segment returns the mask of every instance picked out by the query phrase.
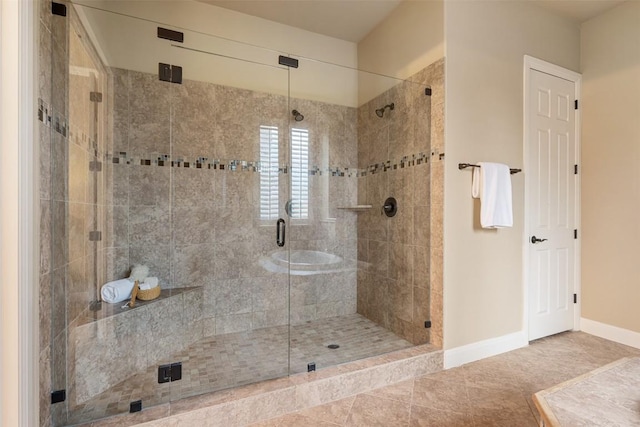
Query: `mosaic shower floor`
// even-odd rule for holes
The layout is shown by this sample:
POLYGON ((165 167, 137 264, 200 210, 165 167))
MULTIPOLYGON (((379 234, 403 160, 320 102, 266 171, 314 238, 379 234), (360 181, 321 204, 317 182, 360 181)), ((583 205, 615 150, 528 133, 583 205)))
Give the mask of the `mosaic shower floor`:
POLYGON ((173 400, 284 376, 290 373, 306 372, 308 363, 314 362, 317 369, 411 347, 411 343, 358 314, 354 314, 308 322, 290 327, 286 326, 265 328, 251 331, 206 337, 171 358, 172 362, 182 362, 182 380, 161 384, 157 383, 157 365, 132 375, 126 380, 70 411, 69 424, 83 423, 113 415, 128 412, 130 402, 142 399, 144 408, 173 400), (290 371, 288 346, 289 334, 291 338, 290 371), (332 344, 340 345, 336 350, 327 347, 332 344))

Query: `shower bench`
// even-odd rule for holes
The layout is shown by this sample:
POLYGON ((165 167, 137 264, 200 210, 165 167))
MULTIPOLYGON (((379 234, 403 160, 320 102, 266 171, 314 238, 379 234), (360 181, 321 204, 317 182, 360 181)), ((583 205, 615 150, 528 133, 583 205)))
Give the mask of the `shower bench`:
POLYGON ((137 301, 134 308, 124 307, 125 302, 114 304, 101 303, 101 309, 88 312, 86 316, 79 318, 70 325, 68 343, 68 356, 72 364, 73 386, 69 388, 69 400, 72 405, 80 404, 96 396, 135 373, 161 362, 169 355, 174 354, 186 348, 192 343, 202 338, 202 327, 197 327, 201 311, 199 306, 203 298, 203 287, 190 287, 186 288, 163 289, 159 297, 149 301, 137 301))

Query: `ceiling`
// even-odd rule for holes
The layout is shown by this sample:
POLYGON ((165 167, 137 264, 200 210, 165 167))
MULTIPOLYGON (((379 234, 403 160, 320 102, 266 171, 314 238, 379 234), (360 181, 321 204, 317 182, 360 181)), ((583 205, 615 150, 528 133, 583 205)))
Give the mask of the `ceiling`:
POLYGON ((402 0, 274 0, 198 0, 206 3, 273 21, 336 38, 353 42, 358 42, 371 31, 374 27, 388 16, 402 0))
POLYGON ((555 12, 560 15, 571 19, 581 23, 590 19, 608 10, 625 1, 626 0, 535 0, 539 5, 544 8, 555 12))
MULTIPOLYGON (((398 6, 401 0, 198 0, 206 3, 273 21, 336 38, 353 42, 359 42, 398 6)), ((535 2, 540 6, 560 15, 578 22, 583 22, 623 2, 625 0, 529 0, 535 2)), ((428 0, 405 0, 409 1, 430 1, 428 0)))

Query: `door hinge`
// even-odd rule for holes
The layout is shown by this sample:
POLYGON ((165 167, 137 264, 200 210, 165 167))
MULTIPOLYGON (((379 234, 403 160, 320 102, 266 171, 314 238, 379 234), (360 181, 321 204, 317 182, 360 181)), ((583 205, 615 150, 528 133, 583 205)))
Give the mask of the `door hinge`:
POLYGON ((432 90, 429 86, 428 88, 425 88, 425 95, 428 96, 432 96, 432 90))
POLYGON ((426 320, 424 323, 425 328, 431 328, 432 324, 433 323, 429 320, 426 320))
POLYGON ((89 241, 101 241, 102 239, 101 231, 90 231, 89 234, 89 241))
POLYGON ((159 63, 159 80, 173 83, 182 84, 182 67, 180 66, 172 65, 163 63, 159 63))
POLYGON ((90 92, 90 101, 93 102, 98 102, 98 103, 102 102, 102 93, 98 92, 90 92))
POLYGON ((66 390, 62 389, 63 390, 59 390, 51 392, 51 404, 53 404, 63 402, 66 400, 66 390))
POLYGON ((574 106, 575 108, 573 109, 578 110, 579 106, 579 101, 576 99, 574 102, 574 106))
POLYGON ((281 55, 280 55, 278 59, 278 63, 285 66, 294 68, 298 68, 299 64, 299 63, 298 59, 293 58, 281 55))
POLYGON ((130 408, 129 412, 132 413, 138 412, 142 411, 142 400, 136 400, 138 401, 134 401, 130 402, 130 408))
POLYGON ((158 383, 163 383, 176 381, 181 380, 182 376, 182 366, 181 362, 171 363, 173 364, 162 365, 158 367, 158 383))
POLYGON ((53 2, 51 3, 52 7, 51 11, 53 15, 56 15, 66 17, 67 15, 67 9, 66 5, 62 3, 53 2))
POLYGON ((178 42, 183 43, 184 41, 184 33, 160 27, 157 27, 157 37, 160 38, 178 42))
POLYGON ((576 229, 574 229, 574 239, 577 239, 578 237, 578 230, 576 229))
POLYGON ((575 292, 573 295, 573 300, 574 304, 577 304, 577 295, 575 292))
POLYGON ((574 166, 574 174, 578 174, 578 166, 576 163, 574 166))

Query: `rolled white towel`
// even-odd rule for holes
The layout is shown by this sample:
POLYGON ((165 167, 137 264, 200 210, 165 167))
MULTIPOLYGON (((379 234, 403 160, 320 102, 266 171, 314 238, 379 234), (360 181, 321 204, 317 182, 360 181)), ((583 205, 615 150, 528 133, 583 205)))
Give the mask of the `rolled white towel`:
POLYGON ((159 281, 157 277, 147 277, 144 281, 144 282, 140 284, 140 289, 143 290, 148 290, 156 287, 159 283, 159 281))
POLYGON ((133 289, 134 282, 126 278, 118 280, 109 282, 102 286, 101 291, 102 300, 108 303, 118 303, 131 298, 131 293, 133 289))

